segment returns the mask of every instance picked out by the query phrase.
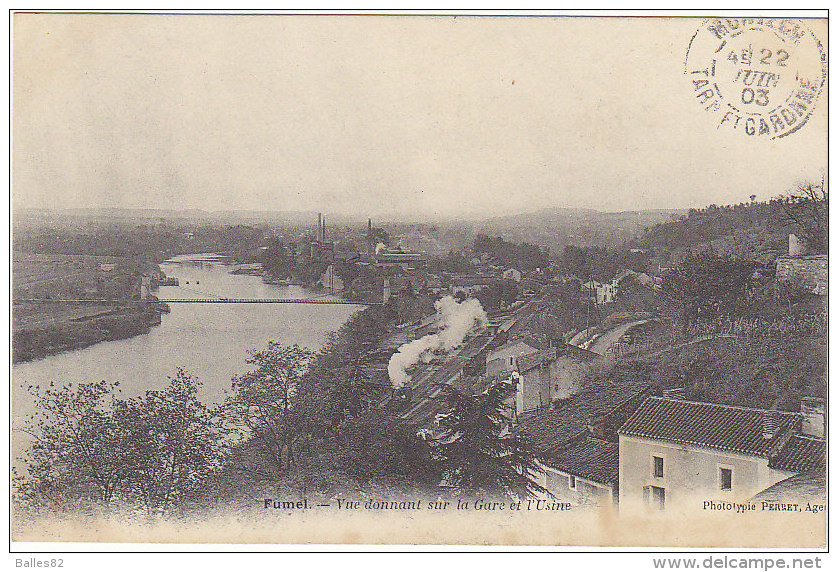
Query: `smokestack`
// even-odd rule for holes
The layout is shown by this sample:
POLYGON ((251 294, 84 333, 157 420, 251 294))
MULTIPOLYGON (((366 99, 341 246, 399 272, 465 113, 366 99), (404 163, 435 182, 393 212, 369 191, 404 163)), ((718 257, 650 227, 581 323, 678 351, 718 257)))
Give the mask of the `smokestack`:
POLYGON ((320 235, 322 228, 322 214, 318 212, 317 229, 315 235, 315 240, 320 240, 320 235))
POLYGON ((321 240, 324 241, 326 240, 326 221, 325 214, 322 218, 322 227, 321 240))

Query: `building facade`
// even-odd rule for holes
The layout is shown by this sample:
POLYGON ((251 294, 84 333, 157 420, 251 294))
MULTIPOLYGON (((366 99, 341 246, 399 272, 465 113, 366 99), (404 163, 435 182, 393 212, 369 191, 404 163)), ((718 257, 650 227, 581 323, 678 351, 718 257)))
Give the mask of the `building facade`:
POLYGON ((544 349, 538 349, 539 344, 525 339, 512 340, 487 354, 486 374, 491 377, 500 377, 516 371, 520 377, 515 400, 516 414, 521 414, 550 408, 554 400, 567 398, 577 392, 581 385, 581 380, 588 368, 587 364, 597 357, 596 354, 564 344, 560 347, 548 347, 544 349))
POLYGON ((548 491, 549 495, 561 501, 569 502, 574 506, 614 506, 618 501, 618 444, 594 437, 586 433, 550 455, 549 459, 550 465, 544 467, 544 473, 538 481, 548 491))
POLYGON ((514 268, 509 268, 504 271, 502 275, 503 279, 517 282, 521 282, 523 276, 521 272, 514 268))
POLYGON ((616 297, 616 288, 614 284, 610 283, 603 283, 593 280, 582 284, 581 289, 583 298, 588 299, 599 305, 610 303, 614 301, 616 297))
POLYGON ((637 508, 641 505, 661 509, 675 505, 695 508, 705 501, 745 501, 760 491, 795 474, 803 464, 797 457, 809 459, 817 466, 819 448, 810 446, 813 437, 801 435, 802 415, 797 413, 755 409, 650 396, 619 430, 619 500, 621 508, 637 508))

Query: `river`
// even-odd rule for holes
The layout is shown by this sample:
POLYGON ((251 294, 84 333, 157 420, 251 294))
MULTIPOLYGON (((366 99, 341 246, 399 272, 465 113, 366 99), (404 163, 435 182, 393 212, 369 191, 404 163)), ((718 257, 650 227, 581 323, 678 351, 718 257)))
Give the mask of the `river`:
MULTIPOLYGON (((162 315, 162 323, 147 334, 121 340, 104 342, 85 348, 13 365, 13 423, 16 427, 33 409, 29 395, 19 386, 92 382, 99 380, 118 381, 125 397, 140 395, 144 390, 163 388, 179 366, 203 382, 200 398, 207 403, 219 402, 230 387, 232 377, 247 371, 248 350, 265 348, 270 339, 287 345, 296 344, 316 350, 322 348, 330 332, 336 331, 354 313, 363 307, 352 305, 261 304, 229 304, 171 303, 171 313, 162 315)), ((320 295, 300 287, 265 284, 260 277, 231 274, 229 266, 213 255, 188 255, 174 258, 159 265, 166 275, 178 278, 181 286, 162 286, 156 294, 162 300, 194 297, 259 298, 302 298, 320 295)), ((22 435, 15 431, 16 440, 22 435)))

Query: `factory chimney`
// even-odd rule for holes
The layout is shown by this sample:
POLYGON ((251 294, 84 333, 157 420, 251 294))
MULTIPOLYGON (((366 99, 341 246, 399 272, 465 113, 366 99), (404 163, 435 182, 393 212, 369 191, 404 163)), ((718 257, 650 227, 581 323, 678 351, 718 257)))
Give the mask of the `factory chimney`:
POLYGON ((370 257, 372 257, 374 253, 375 247, 373 243, 373 238, 372 229, 371 218, 368 218, 367 239, 367 252, 370 257))

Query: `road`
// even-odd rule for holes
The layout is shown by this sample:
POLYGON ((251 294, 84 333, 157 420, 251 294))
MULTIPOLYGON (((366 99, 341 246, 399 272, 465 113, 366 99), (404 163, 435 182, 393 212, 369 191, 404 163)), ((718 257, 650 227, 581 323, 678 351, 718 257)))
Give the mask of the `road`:
POLYGON ((575 335, 570 339, 568 343, 572 345, 579 346, 588 338, 589 331, 590 330, 586 329, 581 331, 575 335))
POLYGON ((593 352, 604 356, 608 349, 615 343, 630 329, 636 326, 649 322, 649 319, 645 319, 623 324, 608 331, 598 338, 588 349, 593 352))

